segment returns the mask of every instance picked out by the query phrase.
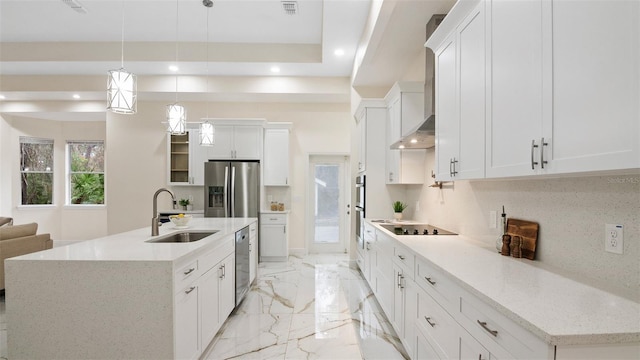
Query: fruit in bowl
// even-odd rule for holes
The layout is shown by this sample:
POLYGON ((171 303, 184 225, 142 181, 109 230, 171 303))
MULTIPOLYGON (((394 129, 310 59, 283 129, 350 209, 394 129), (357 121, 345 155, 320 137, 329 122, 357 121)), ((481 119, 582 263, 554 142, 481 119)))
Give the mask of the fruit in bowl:
POLYGON ((177 215, 173 215, 169 216, 171 222, 176 226, 180 227, 184 227, 188 224, 192 217, 192 215, 179 214, 177 215))

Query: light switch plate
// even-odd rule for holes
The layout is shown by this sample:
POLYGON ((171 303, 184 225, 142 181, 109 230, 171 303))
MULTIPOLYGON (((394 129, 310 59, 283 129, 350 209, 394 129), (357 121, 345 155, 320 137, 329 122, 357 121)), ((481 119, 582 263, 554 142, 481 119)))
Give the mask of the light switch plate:
POLYGON ((623 248, 624 244, 623 239, 623 225, 615 224, 605 224, 605 251, 618 254, 623 254, 623 248))

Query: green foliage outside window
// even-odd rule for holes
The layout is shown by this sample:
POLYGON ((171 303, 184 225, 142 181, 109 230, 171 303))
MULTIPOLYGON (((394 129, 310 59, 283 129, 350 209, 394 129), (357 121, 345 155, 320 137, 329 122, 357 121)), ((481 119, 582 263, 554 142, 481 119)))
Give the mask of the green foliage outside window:
POLYGON ((53 140, 49 139, 42 139, 26 137, 20 137, 21 183, 21 205, 30 205, 53 204, 53 140))
POLYGON ((104 146, 103 142, 68 142, 68 151, 70 162, 70 172, 69 176, 70 186, 70 203, 75 204, 104 204, 104 146))

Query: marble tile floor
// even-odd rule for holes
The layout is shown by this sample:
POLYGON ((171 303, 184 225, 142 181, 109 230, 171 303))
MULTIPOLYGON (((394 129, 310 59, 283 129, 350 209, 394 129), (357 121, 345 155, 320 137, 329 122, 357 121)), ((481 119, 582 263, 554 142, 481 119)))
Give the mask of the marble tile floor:
MULTIPOLYGON (((231 359, 389 359, 409 359, 402 345, 358 269, 350 267, 347 254, 333 255, 311 255, 300 258, 291 256, 288 262, 272 263, 261 263, 258 272, 258 279, 247 296, 226 322, 202 358, 210 360, 231 359)), ((7 359, 7 327, 5 313, 4 292, 0 296, 0 360, 7 359)))
POLYGON ((398 338, 358 269, 349 267, 348 255, 311 255, 300 258, 291 256, 287 263, 261 263, 258 272, 258 279, 245 299, 227 321, 203 357, 210 360, 227 359, 404 359, 408 358, 398 338))

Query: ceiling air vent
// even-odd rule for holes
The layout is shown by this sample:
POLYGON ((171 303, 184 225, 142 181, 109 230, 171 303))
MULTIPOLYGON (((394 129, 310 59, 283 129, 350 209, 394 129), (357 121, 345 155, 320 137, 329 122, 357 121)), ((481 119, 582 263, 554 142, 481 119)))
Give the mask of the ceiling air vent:
POLYGON ((295 15, 298 13, 298 9, 297 2, 295 1, 282 1, 283 11, 284 9, 285 14, 290 15, 295 15))
POLYGON ((79 1, 75 0, 62 0, 63 4, 64 3, 72 9, 77 12, 82 14, 86 14, 88 12, 87 11, 82 5, 79 1))

